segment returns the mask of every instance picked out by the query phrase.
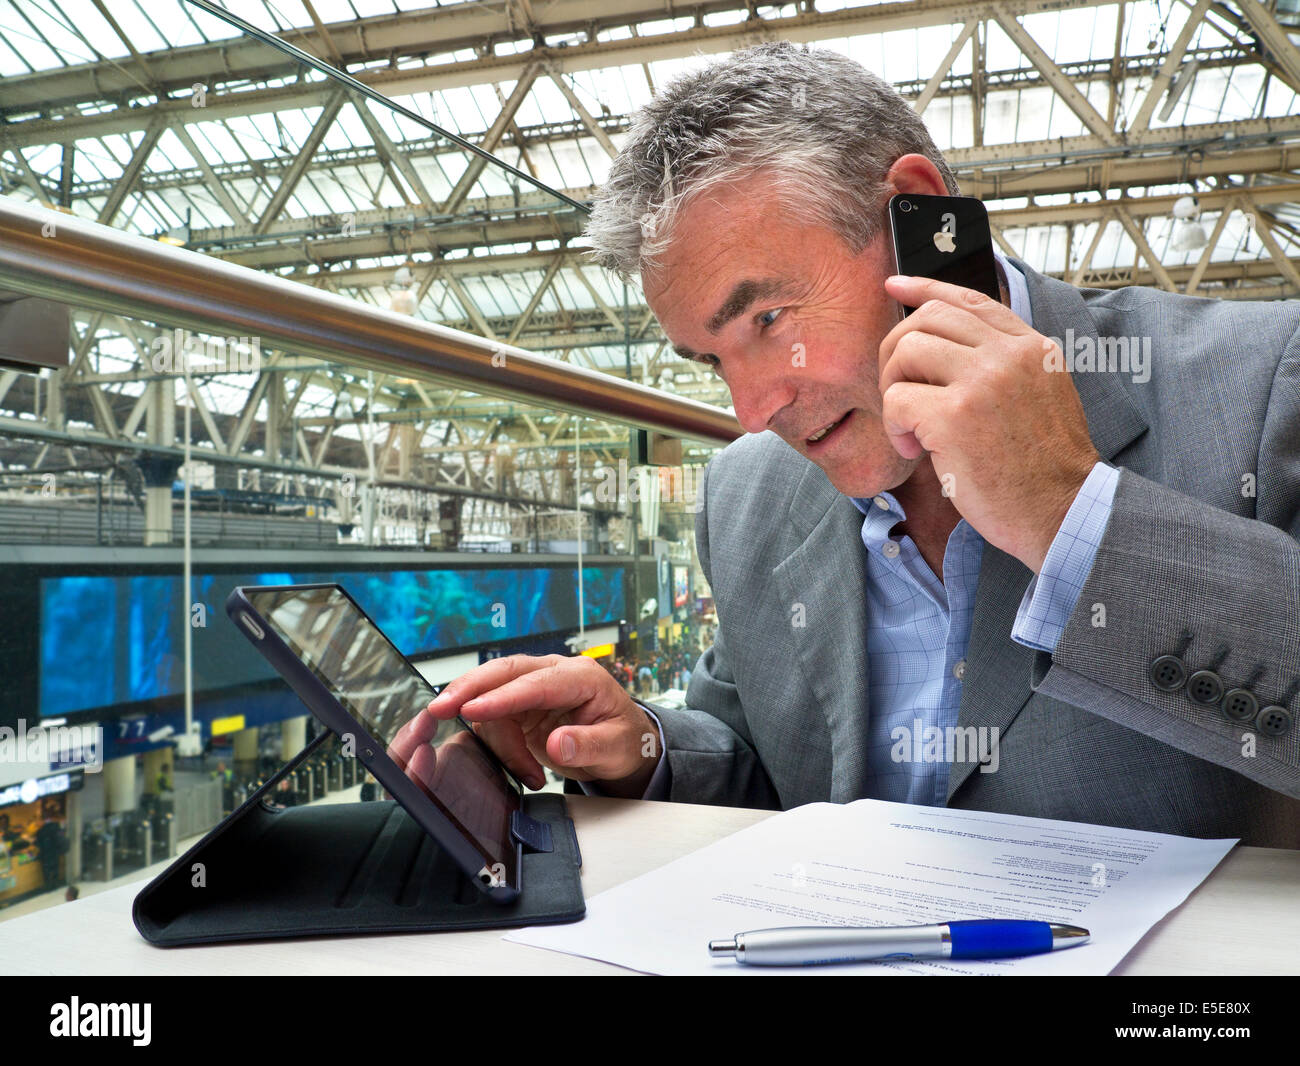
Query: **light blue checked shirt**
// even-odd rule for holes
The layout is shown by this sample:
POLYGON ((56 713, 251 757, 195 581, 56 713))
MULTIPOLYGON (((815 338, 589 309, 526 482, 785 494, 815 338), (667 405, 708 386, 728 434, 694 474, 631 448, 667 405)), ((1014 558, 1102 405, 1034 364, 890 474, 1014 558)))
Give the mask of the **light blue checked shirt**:
MULTIPOLYGON (((907 515, 890 491, 869 498, 850 498, 864 516, 860 534, 867 553, 867 630, 870 712, 868 798, 944 807, 950 764, 945 761, 893 761, 894 730, 904 726, 910 738, 932 726, 943 732, 957 724, 976 591, 985 540, 963 517, 951 532, 945 550, 942 581, 932 572, 909 535, 891 540, 888 532, 907 515)), ((1089 474, 1048 550, 1041 572, 1032 579, 1022 599, 1010 636, 1019 643, 1045 652, 1054 652, 1093 564, 1111 509, 1119 471, 1099 460, 1089 474)), ((1006 275, 1012 311, 1032 327, 1027 285, 1023 274, 995 250, 1006 275)), ((643 798, 666 799, 669 793, 665 759, 661 759, 643 798)), ((601 794, 595 783, 583 783, 584 792, 601 794)))

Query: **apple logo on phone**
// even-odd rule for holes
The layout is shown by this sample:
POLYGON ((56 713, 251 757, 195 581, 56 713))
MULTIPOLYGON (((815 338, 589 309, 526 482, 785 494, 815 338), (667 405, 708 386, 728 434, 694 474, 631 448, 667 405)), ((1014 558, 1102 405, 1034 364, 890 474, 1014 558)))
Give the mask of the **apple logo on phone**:
POLYGON ((956 223, 955 216, 952 212, 946 212, 941 215, 941 230, 933 235, 934 244, 938 250, 945 253, 951 253, 955 251, 955 227, 956 223))

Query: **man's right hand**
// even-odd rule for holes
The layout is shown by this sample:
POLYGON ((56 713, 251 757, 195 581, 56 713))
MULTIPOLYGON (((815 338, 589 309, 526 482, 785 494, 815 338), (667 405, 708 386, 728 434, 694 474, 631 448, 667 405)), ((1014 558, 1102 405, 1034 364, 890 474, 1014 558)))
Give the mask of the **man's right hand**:
POLYGON ((545 784, 544 766, 577 781, 601 780, 604 792, 624 797, 640 796, 645 790, 661 755, 658 727, 603 667, 589 657, 514 655, 487 661, 448 684, 427 709, 440 720, 460 714, 518 778, 536 790, 545 784))

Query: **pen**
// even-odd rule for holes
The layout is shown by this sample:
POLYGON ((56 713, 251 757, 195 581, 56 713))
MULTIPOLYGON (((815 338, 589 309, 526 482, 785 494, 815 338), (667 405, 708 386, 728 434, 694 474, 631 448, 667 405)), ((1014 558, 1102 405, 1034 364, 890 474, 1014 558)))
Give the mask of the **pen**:
POLYGON ((875 960, 921 958, 986 959, 1031 955, 1088 943, 1090 931, 1076 926, 1028 920, 960 920, 939 924, 896 927, 784 927, 737 933, 733 939, 709 941, 709 954, 714 957, 734 957, 738 962, 754 965, 804 965, 875 960))

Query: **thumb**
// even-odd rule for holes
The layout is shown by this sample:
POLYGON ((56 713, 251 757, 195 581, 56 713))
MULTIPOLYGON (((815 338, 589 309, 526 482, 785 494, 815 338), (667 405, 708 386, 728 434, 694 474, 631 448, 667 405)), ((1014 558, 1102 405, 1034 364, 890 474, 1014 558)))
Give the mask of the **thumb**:
POLYGON ((628 732, 626 725, 615 722, 602 722, 590 725, 565 727, 553 730, 547 738, 546 753, 549 760, 559 768, 584 771, 594 778, 614 780, 628 776, 637 770, 640 760, 640 752, 635 735, 628 732))

